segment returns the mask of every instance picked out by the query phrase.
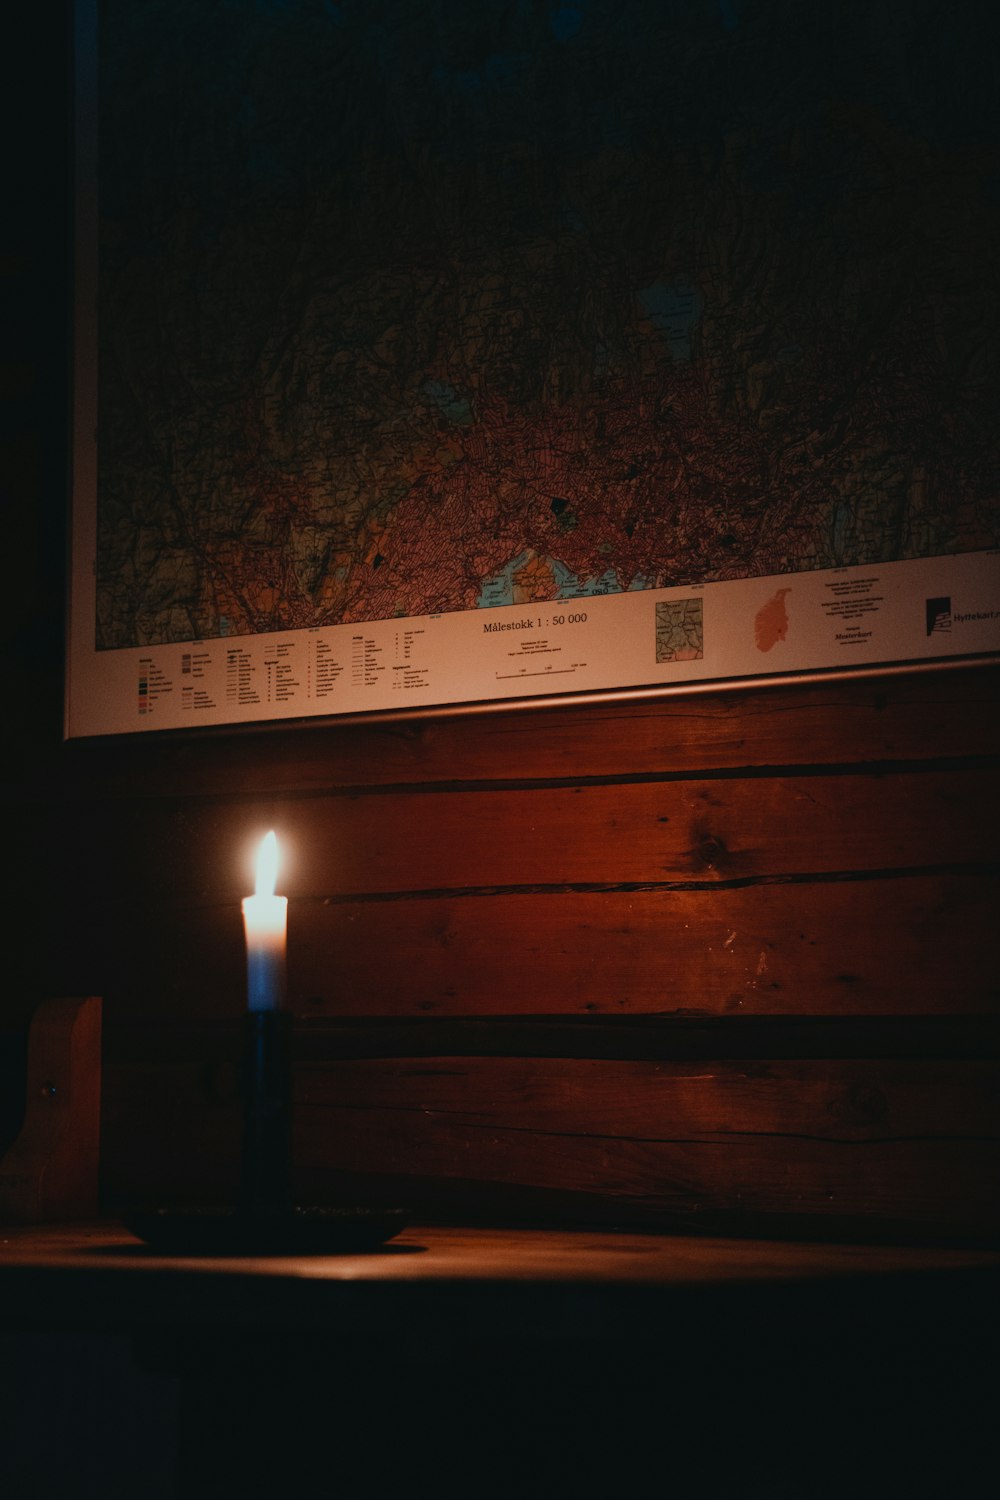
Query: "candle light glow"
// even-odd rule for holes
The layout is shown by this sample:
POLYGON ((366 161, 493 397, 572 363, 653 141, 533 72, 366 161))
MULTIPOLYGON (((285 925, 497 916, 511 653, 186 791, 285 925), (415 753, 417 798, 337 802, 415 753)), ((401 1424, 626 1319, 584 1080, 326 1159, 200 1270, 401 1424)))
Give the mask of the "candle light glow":
POLYGON ((263 838, 258 854, 256 869, 255 894, 244 898, 242 904, 247 954, 248 1005, 250 1011, 268 1011, 280 1009, 284 1002, 287 917, 287 898, 275 894, 278 860, 277 837, 272 830, 263 838))

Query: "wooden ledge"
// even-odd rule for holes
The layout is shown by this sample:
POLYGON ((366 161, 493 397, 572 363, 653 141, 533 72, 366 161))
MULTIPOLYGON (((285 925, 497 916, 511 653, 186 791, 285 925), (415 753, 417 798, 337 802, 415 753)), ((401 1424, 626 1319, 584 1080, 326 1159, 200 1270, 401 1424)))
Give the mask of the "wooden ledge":
POLYGON ((695 1337, 707 1311, 730 1314, 738 1308, 741 1327, 759 1317, 769 1326, 794 1328, 807 1314, 809 1337, 845 1338, 847 1324, 894 1334, 918 1321, 922 1335, 1000 1337, 1000 1298, 996 1296, 1000 1251, 778 1242, 628 1233, 412 1226, 375 1253, 301 1257, 167 1257, 153 1253, 117 1223, 87 1223, 0 1230, 0 1296, 10 1324, 41 1327, 187 1328, 200 1331, 253 1330, 293 1333, 366 1333, 402 1342, 450 1333, 488 1337, 660 1337, 695 1337))

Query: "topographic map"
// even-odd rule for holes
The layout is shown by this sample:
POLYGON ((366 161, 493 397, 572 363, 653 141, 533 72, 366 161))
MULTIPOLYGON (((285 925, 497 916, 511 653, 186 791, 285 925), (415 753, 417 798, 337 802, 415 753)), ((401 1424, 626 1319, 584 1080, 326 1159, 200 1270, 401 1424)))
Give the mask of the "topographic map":
MULTIPOLYGON (((963 552, 997 546, 998 168, 991 82, 976 30, 931 0, 827 7, 761 0, 298 0, 222 5, 119 0, 101 5, 99 454, 96 637, 99 650, 559 600, 963 552)), ((666 609, 656 621, 657 653, 698 650, 696 613, 666 609)))

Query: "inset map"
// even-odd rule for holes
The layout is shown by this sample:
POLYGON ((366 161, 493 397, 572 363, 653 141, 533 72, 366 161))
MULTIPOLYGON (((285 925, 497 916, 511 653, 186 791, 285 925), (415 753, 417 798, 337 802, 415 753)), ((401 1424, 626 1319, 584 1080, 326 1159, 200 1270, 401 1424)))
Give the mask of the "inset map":
POLYGON ((659 602, 656 606, 656 663, 701 660, 704 654, 703 601, 698 597, 659 602))

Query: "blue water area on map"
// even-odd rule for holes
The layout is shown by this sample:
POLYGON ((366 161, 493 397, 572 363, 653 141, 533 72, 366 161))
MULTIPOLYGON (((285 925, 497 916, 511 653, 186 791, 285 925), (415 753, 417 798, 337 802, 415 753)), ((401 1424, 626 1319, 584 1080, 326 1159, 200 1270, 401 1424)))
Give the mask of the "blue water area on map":
POLYGON ((579 582, 573 592, 576 597, 592 597, 622 592, 617 574, 614 569, 610 569, 601 575, 579 582))
POLYGON ((851 514, 851 507, 844 503, 839 503, 834 511, 830 527, 830 541, 831 549, 835 562, 840 564, 843 560, 848 525, 851 514))
POLYGON ((621 586, 615 571, 611 568, 601 575, 582 580, 562 564, 554 562, 552 565, 557 584, 559 598, 571 598, 590 597, 621 592, 621 586))
MULTIPOLYGON (((583 580, 566 565, 557 559, 547 559, 556 585, 555 599, 567 599, 601 596, 623 592, 617 572, 613 568, 583 580)), ((476 608, 487 608, 514 604, 515 575, 532 559, 532 553, 526 551, 507 564, 505 568, 483 583, 476 601, 476 608)), ((652 586, 648 578, 641 574, 635 576, 628 585, 627 591, 642 591, 652 586)))
POLYGON ((524 552, 507 564, 505 568, 483 583, 476 601, 476 608, 487 608, 513 604, 514 600, 514 574, 530 560, 530 553, 524 552))
POLYGON ((553 561, 551 565, 557 589, 557 598, 569 598, 578 595, 581 591, 579 578, 566 565, 558 561, 553 561))
POLYGON ((473 420, 473 414, 469 401, 460 395, 450 383, 432 379, 424 382, 423 388, 426 395, 448 420, 458 425, 467 425, 473 420))
POLYGON ((691 334, 703 315, 704 299, 699 288, 689 278, 681 277, 669 283, 657 281, 639 290, 637 299, 643 311, 655 328, 665 339, 672 359, 679 364, 691 361, 691 334))

